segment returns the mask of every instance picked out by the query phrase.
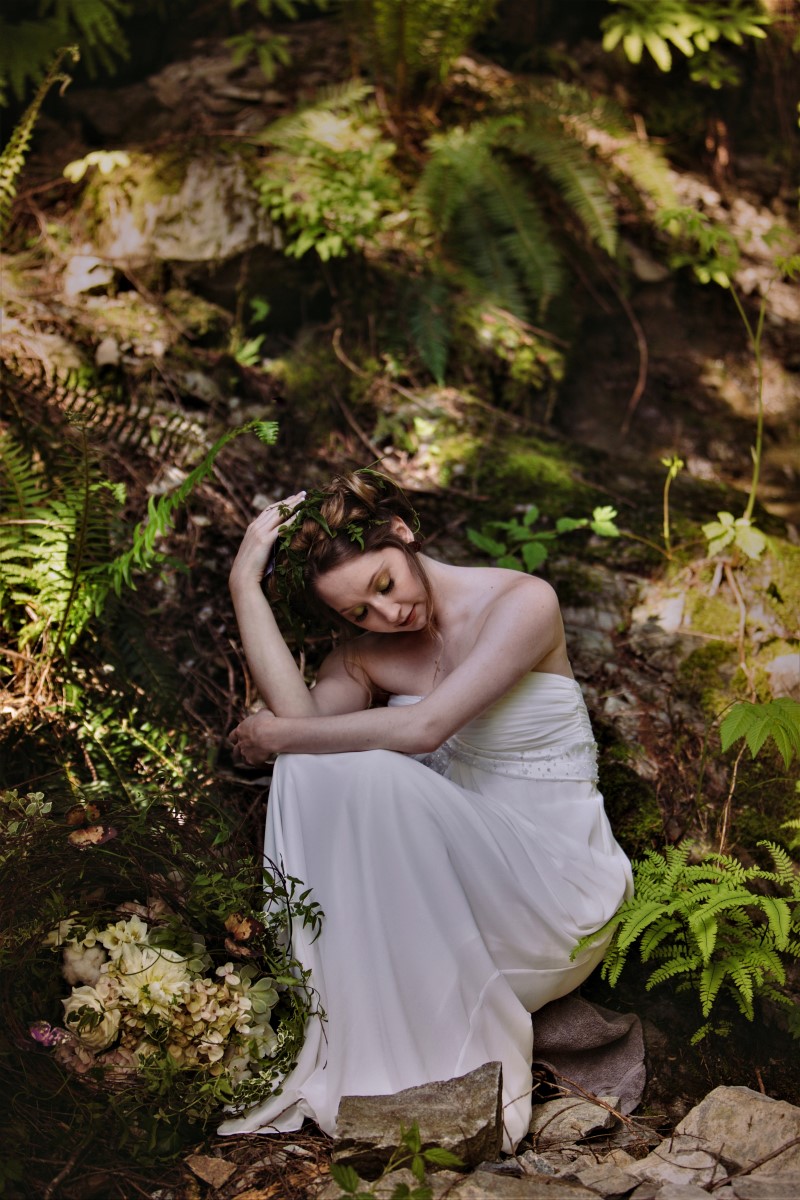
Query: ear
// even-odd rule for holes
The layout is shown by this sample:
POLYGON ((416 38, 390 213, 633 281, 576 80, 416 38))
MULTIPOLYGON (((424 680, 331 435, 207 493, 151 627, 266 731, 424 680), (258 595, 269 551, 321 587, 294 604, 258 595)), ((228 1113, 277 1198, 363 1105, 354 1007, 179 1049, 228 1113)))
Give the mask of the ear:
POLYGON ((390 524, 391 532, 405 542, 410 543, 415 540, 415 535, 405 522, 399 515, 396 514, 391 517, 390 524))

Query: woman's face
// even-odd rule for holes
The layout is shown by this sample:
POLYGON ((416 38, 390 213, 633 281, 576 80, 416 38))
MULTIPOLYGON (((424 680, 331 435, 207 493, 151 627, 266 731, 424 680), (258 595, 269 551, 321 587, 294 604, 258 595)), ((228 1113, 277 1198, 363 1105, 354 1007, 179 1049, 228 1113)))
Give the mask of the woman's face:
POLYGON ((407 554, 397 547, 389 546, 359 554, 321 575, 316 582, 316 593, 324 603, 359 628, 376 633, 399 633, 420 631, 427 626, 427 597, 421 581, 410 564, 407 554))

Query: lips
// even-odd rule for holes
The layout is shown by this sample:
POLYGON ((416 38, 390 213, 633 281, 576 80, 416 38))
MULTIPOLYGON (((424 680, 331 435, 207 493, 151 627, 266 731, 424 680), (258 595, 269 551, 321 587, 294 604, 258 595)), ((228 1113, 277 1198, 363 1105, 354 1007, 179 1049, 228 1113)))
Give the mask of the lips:
POLYGON ((411 609, 405 620, 399 623, 399 628, 404 628, 411 624, 415 616, 416 612, 416 605, 412 605, 411 609))

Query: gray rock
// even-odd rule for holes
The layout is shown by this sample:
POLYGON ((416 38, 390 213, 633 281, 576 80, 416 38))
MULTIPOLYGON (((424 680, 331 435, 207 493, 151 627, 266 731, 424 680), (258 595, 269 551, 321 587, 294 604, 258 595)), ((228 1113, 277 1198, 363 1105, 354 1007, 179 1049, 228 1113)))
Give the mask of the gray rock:
POLYGON ((731 1178, 731 1191, 738 1200, 796 1200, 800 1195, 800 1172, 791 1171, 778 1175, 749 1175, 731 1178))
MULTIPOLYGON (((709 1192, 705 1189, 696 1184, 691 1183, 685 1184, 667 1183, 657 1191, 657 1200, 708 1200, 709 1192)), ((715 1192, 713 1196, 718 1197, 719 1193, 715 1192)))
POLYGON ((506 1177, 481 1171, 477 1171, 447 1193, 456 1200, 597 1200, 597 1194, 576 1183, 541 1175, 528 1176, 521 1178, 506 1177))
POLYGON ((455 1079, 413 1087, 390 1096, 343 1096, 338 1110, 336 1139, 333 1150, 333 1162, 351 1166, 363 1177, 375 1178, 398 1148, 401 1126, 408 1128, 417 1121, 423 1149, 438 1146, 455 1154, 469 1167, 499 1156, 502 1143, 502 1066, 494 1061, 455 1079))
POLYGON ((191 263, 223 261, 258 245, 276 245, 277 234, 248 180, 242 165, 233 159, 195 158, 178 170, 175 164, 143 156, 132 159, 131 165, 95 182, 88 195, 98 223, 94 235, 99 249, 110 263, 137 264, 153 260, 191 263))
POLYGON ((526 1174, 541 1174, 552 1176, 557 1175, 557 1169, 550 1157, 537 1153, 532 1150, 527 1150, 518 1156, 524 1167, 526 1174))
POLYGON ((637 1184, 636 1178, 626 1171, 622 1170, 612 1163, 595 1163, 591 1166, 581 1168, 576 1173, 576 1177, 579 1182, 604 1197, 615 1197, 626 1196, 637 1184))
POLYGON ((626 1168, 631 1176, 663 1185, 668 1184, 686 1185, 690 1183, 704 1185, 719 1177, 723 1172, 715 1155, 703 1149, 698 1149, 697 1137, 674 1136, 664 1140, 647 1157, 626 1168))
MULTIPOLYGON (((675 1133, 690 1137, 695 1144, 720 1157, 726 1164, 736 1168, 748 1167, 796 1138, 800 1138, 800 1107, 770 1098, 748 1087, 717 1087, 679 1123, 675 1133)), ((773 1176, 790 1172, 800 1172, 800 1144, 796 1144, 753 1171, 754 1175, 773 1176)))
MULTIPOLYGON (((615 1121, 614 1115, 605 1107, 573 1097, 562 1097, 534 1107, 530 1128, 537 1151, 574 1142, 596 1130, 611 1128, 615 1121)), ((602 1096, 597 1098, 614 1108, 618 1103, 618 1097, 602 1096)))
POLYGON ((800 652, 781 655, 772 660, 766 668, 770 681, 770 687, 774 697, 786 696, 796 699, 800 699, 800 652))

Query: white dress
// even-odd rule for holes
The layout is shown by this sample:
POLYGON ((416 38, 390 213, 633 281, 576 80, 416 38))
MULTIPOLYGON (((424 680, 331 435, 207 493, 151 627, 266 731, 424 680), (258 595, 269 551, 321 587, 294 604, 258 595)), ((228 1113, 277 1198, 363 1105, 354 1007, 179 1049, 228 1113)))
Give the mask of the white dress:
MULTIPOLYGON (((315 942, 307 930, 294 930, 294 953, 310 971, 328 1020, 311 1019, 297 1065, 285 1079, 282 1093, 221 1126, 221 1134, 294 1130, 308 1117, 333 1134, 340 1097, 349 1094, 388 1094, 423 1083, 455 1077, 495 1059, 503 1066, 505 1149, 510 1151, 527 1131, 531 1112, 532 1012, 579 986, 603 955, 602 942, 569 959, 577 940, 604 925, 631 889, 630 865, 610 830, 596 782, 596 758, 591 726, 578 683, 563 676, 533 672, 447 742, 449 760, 444 776, 412 757, 385 750, 321 755, 284 755, 277 760, 268 807, 265 856, 305 883, 324 910, 323 931, 315 942)), ((413 702, 417 697, 394 697, 394 703, 413 702)))

